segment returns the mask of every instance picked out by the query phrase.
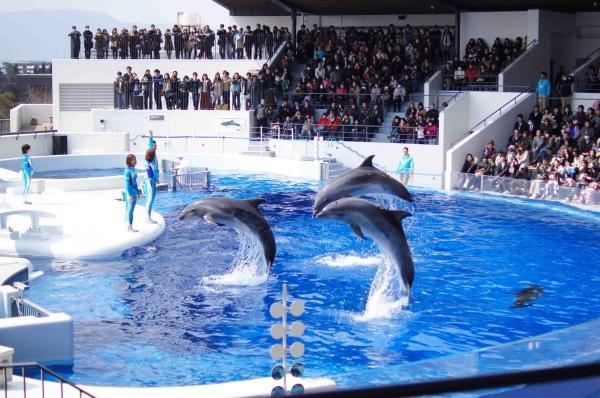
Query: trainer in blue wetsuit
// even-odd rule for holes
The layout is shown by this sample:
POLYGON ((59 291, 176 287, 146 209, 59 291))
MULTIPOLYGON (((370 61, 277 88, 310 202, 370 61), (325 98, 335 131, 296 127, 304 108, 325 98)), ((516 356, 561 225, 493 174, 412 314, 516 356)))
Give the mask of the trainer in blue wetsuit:
POLYGON ((138 230, 134 230, 132 225, 133 221, 134 210, 137 202, 137 198, 139 191, 137 183, 137 173, 135 169, 137 162, 135 155, 129 154, 126 159, 127 166, 124 171, 125 185, 125 191, 126 211, 128 226, 128 230, 134 232, 138 230))
POLYGON ((33 168, 31 162, 30 156, 31 148, 27 143, 22 146, 22 166, 23 170, 22 172, 24 184, 23 197, 23 204, 32 204, 27 199, 31 183, 31 179, 33 174, 33 168))
POLYGON ((156 223, 151 217, 152 210, 154 202, 156 196, 157 184, 159 181, 159 172, 158 163, 156 159, 156 153, 154 148, 153 148, 146 151, 145 159, 146 161, 146 170, 147 176, 144 182, 144 192, 146 199, 147 221, 150 223, 156 223))

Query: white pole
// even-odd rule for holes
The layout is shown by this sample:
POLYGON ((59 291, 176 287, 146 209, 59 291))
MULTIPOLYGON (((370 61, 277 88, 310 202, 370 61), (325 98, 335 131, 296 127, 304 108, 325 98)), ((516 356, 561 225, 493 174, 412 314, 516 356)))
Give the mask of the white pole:
POLYGON ((283 350, 283 357, 284 379, 284 391, 287 396, 287 363, 286 359, 287 355, 287 309, 288 311, 287 302, 287 283, 283 283, 283 291, 282 295, 283 307, 284 311, 283 312, 282 322, 283 326, 283 336, 282 340, 283 350))

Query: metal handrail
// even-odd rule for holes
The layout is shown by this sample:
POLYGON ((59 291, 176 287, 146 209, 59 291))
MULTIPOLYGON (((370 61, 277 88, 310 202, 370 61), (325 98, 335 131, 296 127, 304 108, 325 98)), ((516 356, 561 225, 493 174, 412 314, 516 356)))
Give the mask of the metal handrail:
POLYGON ((575 66, 573 70, 574 71, 578 69, 583 65, 584 65, 593 58, 596 53, 599 53, 600 56, 600 47, 594 50, 585 57, 581 59, 581 61, 577 64, 575 66))
MULTIPOLYGON (((455 103, 457 100, 459 95, 463 93, 465 91, 459 90, 453 95, 453 96, 442 104, 442 106, 443 106, 446 107, 450 105, 450 102, 454 101, 455 103)), ((439 90, 436 90, 435 92, 437 97, 444 96, 439 94, 441 91, 439 90)), ((444 110, 440 108, 439 111, 441 112, 444 110)))
POLYGON ((391 386, 367 388, 363 389, 311 394, 306 394, 307 397, 318 398, 368 398, 375 397, 380 398, 405 397, 444 394, 515 386, 523 384, 538 384, 600 376, 600 362, 542 369, 524 370, 479 376, 450 379, 391 386))
POLYGON ((464 134, 454 141, 450 146, 452 149, 456 144, 464 139, 474 132, 481 124, 485 125, 489 119, 497 113, 502 114, 502 109, 511 104, 512 103, 516 104, 518 98, 525 94, 530 93, 534 90, 531 86, 526 90, 522 91, 517 95, 498 108, 470 129, 464 134))
POLYGON ((43 134, 52 133, 53 136, 54 134, 55 133, 59 131, 55 129, 51 129, 53 130, 33 131, 12 132, 6 133, 2 133, 1 132, 0 137, 15 136, 16 136, 17 141, 20 135, 34 135, 34 140, 38 134, 43 134))
MULTIPOLYGON (((350 152, 364 160, 365 158, 366 160, 366 156, 354 149, 347 145, 342 141, 338 140, 335 141, 335 142, 350 152)), ((373 161, 372 164, 376 167, 382 170, 387 173, 387 168, 373 161)))
MULTIPOLYGON (((66 385, 76 390, 79 394, 80 398, 84 396, 91 398, 95 398, 95 396, 46 367, 38 363, 0 363, 0 371, 2 371, 4 375, 4 396, 7 397, 9 392, 8 383, 8 370, 20 370, 22 373, 23 398, 27 398, 27 390, 26 369, 33 368, 39 369, 40 373, 41 387, 42 397, 46 396, 45 383, 45 375, 48 374, 59 381, 60 385, 60 398, 64 397, 64 386, 66 385)), ((39 390, 35 388, 35 397, 39 396, 39 390)), ((13 387, 9 390, 13 391, 13 387)))
POLYGON ((274 63, 275 63, 278 58, 282 55, 282 51, 287 47, 288 42, 284 40, 280 45, 275 51, 271 57, 266 61, 267 66, 270 67, 274 63))

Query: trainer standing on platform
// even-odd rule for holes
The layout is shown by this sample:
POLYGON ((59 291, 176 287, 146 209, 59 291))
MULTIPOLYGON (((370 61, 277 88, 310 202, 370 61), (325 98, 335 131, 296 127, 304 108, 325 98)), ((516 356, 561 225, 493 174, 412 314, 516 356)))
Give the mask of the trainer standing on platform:
POLYGON ((72 26, 72 31, 67 35, 71 38, 70 39, 71 59, 78 59, 79 57, 80 50, 81 44, 81 34, 78 30, 77 32, 76 26, 72 26))
POLYGON ((31 148, 29 144, 24 144, 21 149, 22 149, 22 167, 23 165, 22 174, 24 183, 23 198, 23 204, 32 204, 27 200, 33 173, 33 168, 31 162, 30 156, 31 152, 31 148))
POLYGON ((409 154, 409 150, 406 146, 403 149, 403 155, 400 159, 397 169, 397 173, 400 175, 400 180, 403 184, 407 185, 410 177, 413 173, 414 169, 414 162, 413 157, 409 154))

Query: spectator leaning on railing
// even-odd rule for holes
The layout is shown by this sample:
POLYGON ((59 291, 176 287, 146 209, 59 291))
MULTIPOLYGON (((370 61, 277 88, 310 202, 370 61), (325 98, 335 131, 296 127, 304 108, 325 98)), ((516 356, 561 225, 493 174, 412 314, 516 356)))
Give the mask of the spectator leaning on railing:
MULTIPOLYGON (((581 105, 573 115, 567 105, 562 112, 556 107, 552 113, 548 108, 544 109, 541 124, 537 121, 540 111, 536 104, 530 117, 529 129, 521 132, 522 118, 516 121, 513 134, 510 138, 507 152, 499 151, 493 156, 493 143, 489 143, 484 149, 482 159, 474 175, 490 176, 492 188, 501 193, 522 195, 534 198, 558 198, 569 201, 576 200, 582 203, 600 203, 600 108, 590 108, 586 111, 581 105), (493 173, 488 164, 493 167, 493 173)), ((454 188, 476 190, 481 188, 479 180, 465 176, 473 172, 473 158, 469 153, 461 174, 454 188)))
POLYGON ((245 110, 255 109, 261 101, 265 100, 266 105, 275 104, 282 100, 287 99, 290 75, 287 69, 289 61, 285 55, 279 65, 271 68, 264 65, 257 75, 252 76, 249 72, 244 78, 238 73, 230 74, 227 70, 216 74, 212 80, 205 74, 198 80, 198 73, 193 72, 191 78, 185 74, 182 78, 176 70, 169 74, 162 74, 157 68, 152 76, 147 69, 140 80, 129 65, 126 69, 126 73, 119 73, 114 83, 115 95, 115 108, 122 109, 152 109, 153 105, 158 109, 162 109, 163 97, 167 109, 187 110, 191 102, 194 109, 245 110))

